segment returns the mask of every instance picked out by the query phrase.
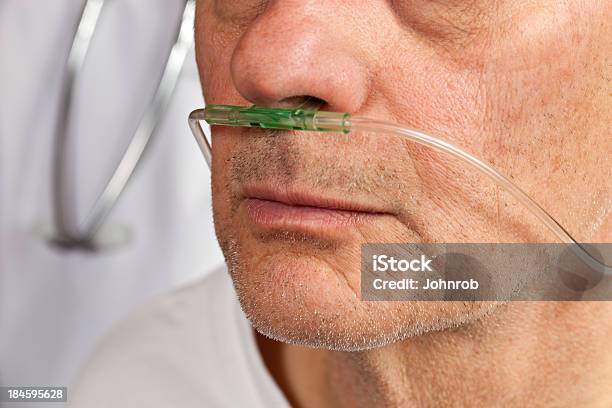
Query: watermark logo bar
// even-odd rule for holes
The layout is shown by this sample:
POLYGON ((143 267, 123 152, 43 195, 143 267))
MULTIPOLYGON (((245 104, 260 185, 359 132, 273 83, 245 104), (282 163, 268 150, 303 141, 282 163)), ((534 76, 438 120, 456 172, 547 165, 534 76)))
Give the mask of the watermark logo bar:
POLYGON ((612 262, 612 243, 596 244, 475 244, 471 243, 421 244, 363 244, 361 250, 361 300, 404 301, 607 301, 612 300, 612 277, 610 273, 612 262))

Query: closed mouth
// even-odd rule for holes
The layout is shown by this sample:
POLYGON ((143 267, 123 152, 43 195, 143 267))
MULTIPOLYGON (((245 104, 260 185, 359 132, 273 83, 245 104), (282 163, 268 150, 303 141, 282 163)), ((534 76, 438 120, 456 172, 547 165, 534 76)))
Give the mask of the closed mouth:
POLYGON ((280 185, 260 185, 249 185, 243 189, 244 203, 248 217, 257 227, 264 228, 295 230, 305 232, 354 225, 372 220, 377 217, 391 214, 373 205, 357 201, 330 195, 317 194, 304 189, 297 188, 280 185))

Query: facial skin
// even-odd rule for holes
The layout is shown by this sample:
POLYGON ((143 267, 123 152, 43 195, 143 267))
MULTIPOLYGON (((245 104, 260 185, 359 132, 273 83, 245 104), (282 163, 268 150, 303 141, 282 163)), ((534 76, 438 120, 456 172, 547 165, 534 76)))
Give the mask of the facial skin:
MULTIPOLYGON (((609 210, 612 206, 611 69, 612 1, 507 0, 301 1, 200 0, 196 20, 197 59, 206 103, 240 105, 295 106, 311 96, 324 102, 323 110, 344 112, 404 124, 437 135, 495 166, 558 220, 580 242, 611 242, 612 232, 609 210)), ((467 326, 496 309, 488 304, 393 302, 364 302, 359 300, 360 244, 378 242, 556 242, 554 237, 508 195, 459 162, 406 141, 383 135, 357 133, 349 135, 309 134, 220 127, 213 129, 213 206, 216 231, 243 308, 258 331, 279 341, 342 351, 356 351, 385 346, 425 333, 467 326), (360 211, 304 214, 303 207, 297 217, 271 217, 270 202, 360 211)))

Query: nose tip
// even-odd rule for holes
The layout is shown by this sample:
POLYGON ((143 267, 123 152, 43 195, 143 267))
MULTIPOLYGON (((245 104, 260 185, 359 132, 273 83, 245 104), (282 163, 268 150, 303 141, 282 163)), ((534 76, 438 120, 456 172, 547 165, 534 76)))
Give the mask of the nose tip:
POLYGON ((287 20, 272 12, 270 16, 262 15, 243 35, 235 49, 231 61, 231 74, 234 85, 242 97, 257 105, 275 107, 299 105, 309 98, 323 101, 326 105, 326 109, 354 113, 364 104, 367 92, 366 85, 366 70, 360 60, 353 55, 351 47, 342 47, 337 35, 332 42, 333 30, 322 22, 313 20, 308 23, 287 25, 287 20))

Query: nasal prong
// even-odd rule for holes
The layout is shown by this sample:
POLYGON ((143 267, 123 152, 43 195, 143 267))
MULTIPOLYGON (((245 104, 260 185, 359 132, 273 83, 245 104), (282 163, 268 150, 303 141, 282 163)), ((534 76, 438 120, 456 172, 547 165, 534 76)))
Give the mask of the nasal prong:
POLYGON ((268 108, 255 106, 247 107, 224 105, 208 105, 203 111, 203 119, 210 125, 253 127, 284 130, 293 130, 348 133, 350 129, 350 117, 348 113, 322 111, 299 108, 288 109, 284 108, 268 108))

